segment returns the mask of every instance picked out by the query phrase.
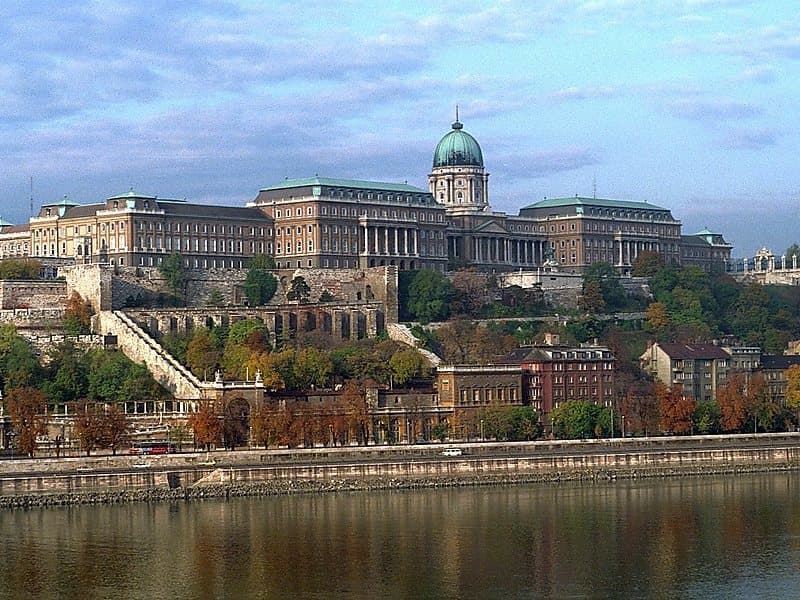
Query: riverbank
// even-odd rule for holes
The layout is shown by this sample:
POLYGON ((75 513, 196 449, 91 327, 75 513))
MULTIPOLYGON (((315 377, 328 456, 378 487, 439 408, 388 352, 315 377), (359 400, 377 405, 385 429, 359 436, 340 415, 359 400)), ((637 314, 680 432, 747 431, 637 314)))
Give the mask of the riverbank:
POLYGON ((353 465, 275 466, 254 468, 230 467, 193 471, 191 479, 185 480, 189 472, 165 471, 160 473, 118 474, 130 483, 126 486, 103 489, 102 484, 110 482, 108 474, 84 487, 73 488, 76 477, 84 481, 88 475, 57 476, 71 489, 13 493, 0 495, 0 509, 142 502, 176 502, 220 498, 376 491, 531 484, 557 484, 567 482, 595 483, 667 477, 700 477, 714 475, 735 475, 763 472, 800 470, 797 448, 733 449, 726 451, 686 452, 676 451, 668 457, 659 452, 664 464, 660 464, 645 452, 636 454, 580 455, 461 461, 390 463, 353 465), (340 476, 355 467, 362 469, 362 477, 340 476), (615 466, 597 467, 597 462, 615 466), (373 475, 363 477, 364 468, 373 475))

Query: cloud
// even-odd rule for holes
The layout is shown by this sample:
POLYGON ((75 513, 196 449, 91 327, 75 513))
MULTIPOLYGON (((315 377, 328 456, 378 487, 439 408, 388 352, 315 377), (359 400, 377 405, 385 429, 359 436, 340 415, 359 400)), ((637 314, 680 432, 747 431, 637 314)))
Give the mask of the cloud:
POLYGON ((685 97, 668 102, 667 107, 670 113, 678 117, 694 120, 705 121, 714 121, 749 118, 759 115, 763 112, 761 108, 751 103, 727 99, 710 99, 694 97, 685 97))
POLYGON ((768 65, 756 65, 743 70, 734 77, 734 81, 760 83, 770 83, 776 79, 776 69, 768 65))
POLYGON ((547 95, 549 99, 556 102, 563 102, 577 100, 595 99, 605 97, 611 97, 617 94, 619 90, 614 86, 598 86, 582 87, 572 86, 570 87, 557 90, 547 95))
POLYGON ((494 171, 502 171, 497 176, 504 178, 540 178, 557 173, 576 170, 599 163, 594 151, 587 147, 567 147, 536 151, 501 152, 493 156, 493 162, 499 166, 494 171))
POLYGON ((771 129, 755 129, 753 130, 738 130, 730 133, 723 142, 723 146, 734 149, 760 150, 777 144, 779 135, 778 131, 771 129))

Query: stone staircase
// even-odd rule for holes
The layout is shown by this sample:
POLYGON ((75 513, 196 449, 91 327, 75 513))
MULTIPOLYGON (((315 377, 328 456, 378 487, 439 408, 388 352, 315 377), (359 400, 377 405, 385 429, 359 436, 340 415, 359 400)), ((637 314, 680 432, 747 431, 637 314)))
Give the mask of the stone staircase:
POLYGON ((441 362, 441 357, 432 352, 419 346, 420 340, 414 336, 410 329, 407 325, 399 323, 386 323, 386 330, 390 339, 410 346, 416 349, 419 353, 423 355, 432 367, 438 367, 441 362))
POLYGON ((119 349, 132 360, 138 363, 144 362, 153 377, 177 398, 188 400, 197 400, 203 397, 203 383, 166 351, 136 323, 121 311, 100 311, 93 318, 93 328, 96 333, 116 336, 119 349))

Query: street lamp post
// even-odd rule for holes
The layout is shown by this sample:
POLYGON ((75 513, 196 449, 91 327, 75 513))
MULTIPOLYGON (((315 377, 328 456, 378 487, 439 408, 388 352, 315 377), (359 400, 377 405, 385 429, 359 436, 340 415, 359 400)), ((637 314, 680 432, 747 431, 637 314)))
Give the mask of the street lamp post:
POLYGON ((480 433, 481 441, 483 441, 485 440, 484 435, 484 419, 480 419, 480 433))
POLYGON ((625 415, 621 415, 621 424, 622 422, 621 429, 622 436, 624 439, 625 435, 625 415))

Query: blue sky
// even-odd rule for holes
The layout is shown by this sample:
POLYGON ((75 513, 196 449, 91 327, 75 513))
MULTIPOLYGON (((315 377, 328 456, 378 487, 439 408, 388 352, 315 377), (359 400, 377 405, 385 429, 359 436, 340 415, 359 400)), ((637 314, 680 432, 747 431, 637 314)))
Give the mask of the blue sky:
POLYGON ((129 190, 199 202, 240 205, 254 198, 259 189, 289 177, 322 176, 404 181, 426 188, 434 146, 448 130, 458 103, 462 122, 481 144, 490 178, 490 201, 495 209, 511 213, 546 196, 591 195, 596 181, 597 196, 648 201, 671 209, 688 234, 707 226, 726 235, 740 257, 766 244, 779 254, 800 236, 796 223, 798 199, 800 26, 796 2, 729 0, 556 0, 479 2, 243 1, 2 1, 0 13, 0 216, 17 224, 28 218, 31 175, 35 207, 66 195, 84 204, 129 190))

